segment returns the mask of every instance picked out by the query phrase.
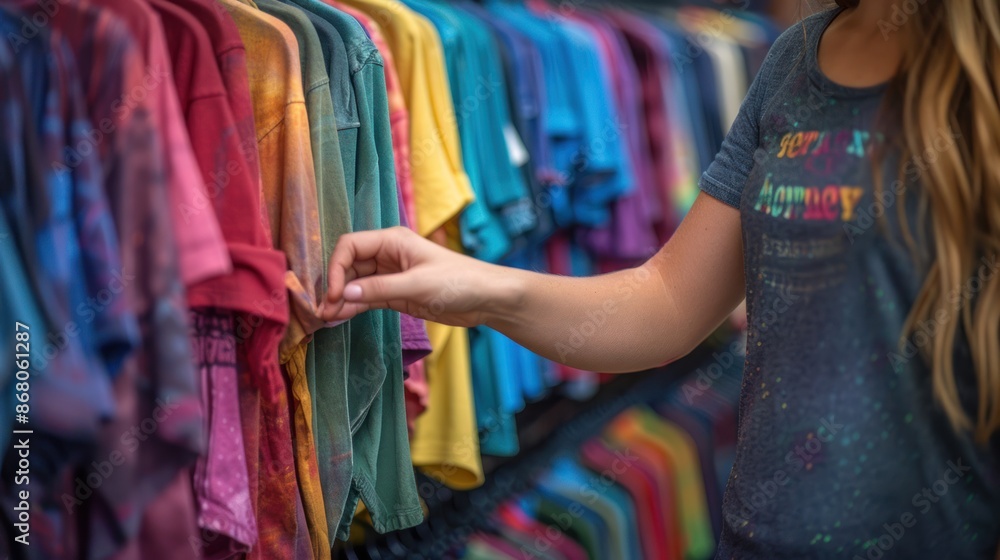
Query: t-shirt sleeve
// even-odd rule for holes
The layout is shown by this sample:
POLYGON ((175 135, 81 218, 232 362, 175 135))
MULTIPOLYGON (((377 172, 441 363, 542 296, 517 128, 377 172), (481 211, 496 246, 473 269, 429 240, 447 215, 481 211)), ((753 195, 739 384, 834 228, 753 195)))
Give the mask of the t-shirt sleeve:
POLYGON ((738 208, 744 186, 753 167, 755 152, 759 144, 759 127, 763 110, 769 96, 774 90, 774 82, 787 73, 787 53, 793 50, 801 50, 802 36, 801 28, 793 26, 776 40, 751 85, 735 119, 723 142, 720 150, 699 181, 699 188, 707 194, 733 207, 738 208))

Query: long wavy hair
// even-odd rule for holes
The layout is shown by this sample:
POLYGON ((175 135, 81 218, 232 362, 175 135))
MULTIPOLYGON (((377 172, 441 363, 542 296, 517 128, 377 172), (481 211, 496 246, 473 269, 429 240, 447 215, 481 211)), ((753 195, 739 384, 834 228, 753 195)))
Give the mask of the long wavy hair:
MULTIPOLYGON (((922 330, 926 342, 921 349, 931 368, 934 394, 955 429, 972 432, 978 442, 984 443, 1000 430, 1000 275, 994 270, 1000 249, 1000 3, 996 0, 927 0, 914 3, 902 24, 891 28, 903 34, 905 45, 901 67, 889 87, 886 109, 901 128, 898 145, 903 164, 919 160, 920 164, 907 166, 918 173, 922 207, 930 218, 929 239, 922 252, 931 257, 927 263, 928 273, 904 327, 904 340, 922 330), (955 375, 955 343, 963 334, 969 344, 977 384, 976 407, 970 411, 962 404, 955 375), (942 150, 934 144, 944 133, 957 140, 950 149, 942 150)), ((835 0, 841 8, 855 8, 861 0, 835 0)), ((903 225, 907 242, 916 249, 910 226, 903 225)), ((883 183, 876 172, 876 189, 883 183)))

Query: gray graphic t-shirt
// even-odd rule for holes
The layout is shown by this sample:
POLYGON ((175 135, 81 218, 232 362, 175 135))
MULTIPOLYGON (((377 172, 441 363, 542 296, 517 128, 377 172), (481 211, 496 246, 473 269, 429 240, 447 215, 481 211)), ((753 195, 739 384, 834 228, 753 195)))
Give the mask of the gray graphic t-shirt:
MULTIPOLYGON (((821 34, 837 14, 836 10, 812 16, 777 39, 719 154, 702 179, 701 188, 708 194, 740 210, 742 219, 749 328, 740 410, 738 451, 724 500, 725 524, 717 558, 994 559, 1000 533, 1000 445, 979 446, 952 430, 933 398, 930 373, 919 352, 935 325, 920 325, 908 345, 900 347, 901 328, 922 284, 924 266, 916 262, 904 242, 899 214, 907 216, 919 246, 928 247, 925 222, 918 221, 918 184, 912 180, 916 166, 948 149, 956 149, 960 140, 943 131, 932 153, 922 154, 897 183, 895 172, 886 174, 885 185, 877 200, 872 177, 873 154, 892 139, 875 127, 885 87, 849 88, 832 83, 818 68, 816 54, 821 34)), ((957 344, 956 363, 963 398, 975 403, 975 378, 965 344, 957 344)), ((997 273, 996 256, 983 259, 976 274, 982 279, 997 273)), ((967 290, 952 299, 974 298, 977 281, 972 279, 967 290)), ((885 168, 897 169, 889 154, 885 168)))

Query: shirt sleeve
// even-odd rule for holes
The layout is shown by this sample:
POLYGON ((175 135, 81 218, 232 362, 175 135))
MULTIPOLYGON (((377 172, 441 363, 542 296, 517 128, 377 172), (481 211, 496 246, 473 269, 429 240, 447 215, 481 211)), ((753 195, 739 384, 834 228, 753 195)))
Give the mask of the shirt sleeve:
POLYGON ((703 192, 735 208, 739 207, 742 192, 754 164, 754 155, 759 144, 760 124, 764 108, 777 83, 787 75, 789 57, 794 63, 798 56, 788 57, 786 53, 800 53, 803 45, 802 30, 799 26, 793 26, 779 37, 771 48, 740 107, 738 114, 724 139, 720 150, 700 179, 699 186, 703 192))

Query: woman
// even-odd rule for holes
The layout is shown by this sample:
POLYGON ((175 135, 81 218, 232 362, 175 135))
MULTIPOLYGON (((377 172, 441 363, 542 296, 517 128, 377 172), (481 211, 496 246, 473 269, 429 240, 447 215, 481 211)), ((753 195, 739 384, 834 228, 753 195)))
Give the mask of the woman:
POLYGON ((717 157, 700 181, 702 193, 674 237, 640 268, 589 278, 567 278, 496 267, 451 252, 402 229, 360 233, 341 237, 331 258, 325 316, 332 321, 384 306, 455 326, 489 325, 541 355, 582 369, 621 372, 650 368, 687 354, 746 297, 749 320, 737 457, 727 487, 719 558, 992 558, 1000 533, 1000 263, 1000 7, 996 0, 837 0, 838 7, 810 17, 777 39, 717 157), (607 310, 605 325, 582 344, 570 345, 569 333, 597 310, 607 310))

